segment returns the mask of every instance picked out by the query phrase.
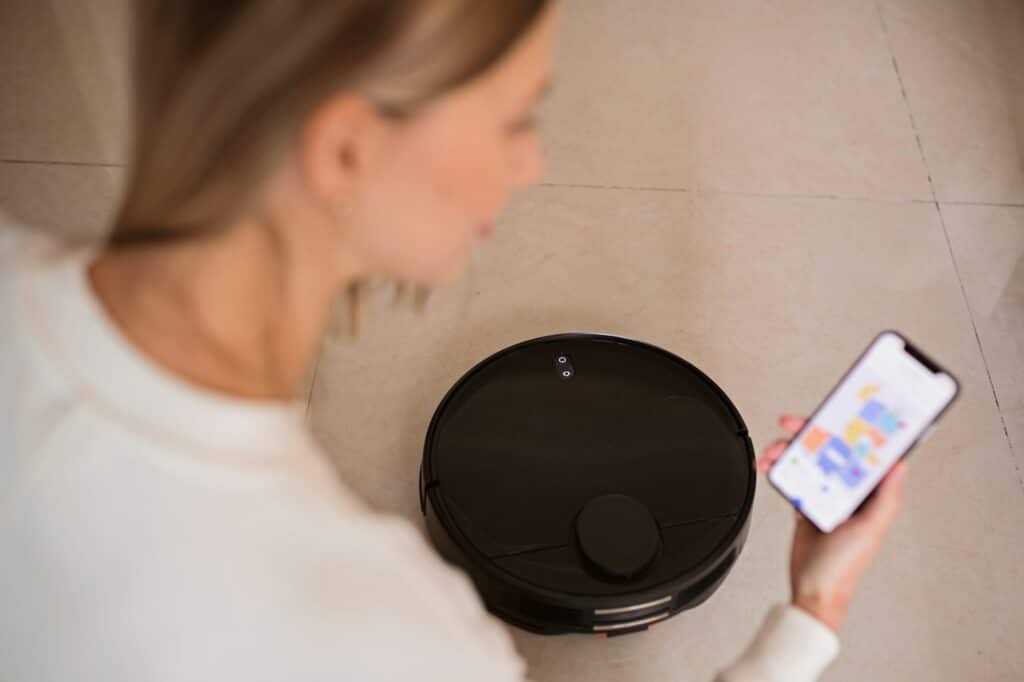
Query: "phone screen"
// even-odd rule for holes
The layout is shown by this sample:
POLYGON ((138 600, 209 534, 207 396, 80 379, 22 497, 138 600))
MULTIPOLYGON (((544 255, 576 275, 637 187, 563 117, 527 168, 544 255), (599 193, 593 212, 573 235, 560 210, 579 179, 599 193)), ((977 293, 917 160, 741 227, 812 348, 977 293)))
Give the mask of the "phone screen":
POLYGON ((775 463, 769 473, 769 481, 823 532, 830 532, 848 518, 877 485, 886 473, 921 436, 957 394, 957 382, 947 373, 930 369, 905 349, 905 339, 893 332, 883 332, 874 341, 775 463))

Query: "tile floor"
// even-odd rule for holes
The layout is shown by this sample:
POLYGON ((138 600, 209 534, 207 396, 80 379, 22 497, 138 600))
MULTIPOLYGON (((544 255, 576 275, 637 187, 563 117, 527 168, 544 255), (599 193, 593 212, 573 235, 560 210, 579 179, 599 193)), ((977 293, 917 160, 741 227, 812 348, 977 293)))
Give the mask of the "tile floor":
MULTIPOLYGON (((826 680, 1024 680, 1024 542, 1024 206, 1024 3, 1013 0, 884 0, 877 2, 766 0, 568 0, 565 7, 554 94, 544 113, 549 170, 544 184, 517 197, 462 283, 435 293, 422 317, 374 298, 361 340, 328 339, 310 386, 309 421, 347 480, 376 507, 417 520, 416 471, 426 424, 446 388, 477 360, 512 342, 562 330, 599 330, 649 340, 686 357, 709 373, 734 397, 759 448, 777 436, 774 417, 782 411, 809 411, 872 333, 888 325, 905 331, 960 375, 964 394, 939 433, 914 457, 906 509, 853 606, 841 655, 826 680)), ((0 207, 28 221, 80 237, 101 233, 123 182, 127 101, 124 0, 0 0, 0 207)), ((781 498, 760 486, 748 545, 730 577, 712 600, 641 635, 608 640, 585 637, 543 638, 512 630, 536 680, 707 680, 745 644, 771 602, 784 598, 791 514, 781 498)))

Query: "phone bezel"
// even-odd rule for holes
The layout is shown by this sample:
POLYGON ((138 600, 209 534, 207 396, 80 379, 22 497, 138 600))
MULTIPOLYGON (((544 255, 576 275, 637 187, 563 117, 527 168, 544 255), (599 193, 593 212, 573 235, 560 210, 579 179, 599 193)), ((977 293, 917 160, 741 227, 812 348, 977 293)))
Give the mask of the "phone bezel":
MULTIPOLYGON (((958 398, 960 393, 960 383, 957 377, 924 353, 902 333, 893 329, 885 329, 877 334, 857 357, 809 417, 804 425, 791 441, 799 440, 829 400, 845 382, 852 372, 881 337, 887 334, 893 334, 902 340, 905 352, 934 373, 943 373, 950 377, 954 384, 954 392, 950 399, 927 425, 923 428, 918 436, 894 462, 892 466, 907 457, 924 438, 930 434, 936 425, 958 398)), ((774 489, 796 510, 822 533, 832 532, 821 529, 808 515, 794 505, 788 495, 775 484, 770 474, 781 459, 781 454, 766 473, 766 478, 770 486, 774 489)), ((854 516, 868 500, 872 499, 878 484, 869 493, 852 512, 835 527, 837 528, 854 516)))

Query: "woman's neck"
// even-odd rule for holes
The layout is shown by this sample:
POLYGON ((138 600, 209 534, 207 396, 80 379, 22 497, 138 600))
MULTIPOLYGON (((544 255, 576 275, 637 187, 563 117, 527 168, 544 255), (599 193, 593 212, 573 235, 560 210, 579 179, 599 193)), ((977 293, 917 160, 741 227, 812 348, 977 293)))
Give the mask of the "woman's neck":
POLYGON ((304 376, 316 354, 335 301, 350 278, 338 272, 338 257, 332 248, 282 238, 282 232, 268 224, 242 223, 212 235, 185 239, 180 242, 116 248, 104 252, 88 270, 94 292, 125 336, 152 360, 183 379, 208 389, 248 399, 293 400, 301 393, 304 376))

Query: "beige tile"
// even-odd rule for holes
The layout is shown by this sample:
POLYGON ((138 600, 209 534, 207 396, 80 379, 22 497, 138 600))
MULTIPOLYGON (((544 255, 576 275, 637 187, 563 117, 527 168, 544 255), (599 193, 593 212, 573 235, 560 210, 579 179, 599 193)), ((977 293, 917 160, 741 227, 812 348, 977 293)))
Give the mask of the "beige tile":
MULTIPOLYGON (((428 420, 448 387, 475 362, 510 343, 547 333, 578 330, 604 331, 649 340, 691 360, 721 384, 745 415, 758 450, 779 435, 774 419, 783 411, 809 412, 876 331, 889 326, 902 330, 959 375, 964 395, 938 434, 914 456, 907 510, 881 560, 872 570, 848 624, 845 653, 828 680, 1011 679, 1024 660, 1005 645, 1024 625, 1024 594, 1019 588, 1024 548, 1011 537, 1024 521, 1021 491, 936 211, 928 204, 738 197, 684 193, 538 188, 515 200, 492 242, 482 248, 471 277, 436 294, 423 317, 377 305, 371 312, 365 336, 355 343, 328 342, 313 391, 310 422, 348 482, 377 507, 418 519, 415 479, 428 420)), ((742 649, 772 602, 785 598, 787 556, 793 513, 761 480, 745 552, 725 585, 708 603, 638 636, 602 641, 587 637, 547 638, 514 632, 537 680, 707 679, 742 649)))
POLYGON ((931 13, 922 9, 885 6, 882 11, 895 55, 938 198, 947 201, 1024 203, 1024 51, 1019 47, 1024 41, 1024 8, 1004 3, 944 2, 943 6, 955 5, 955 11, 931 13), (958 25, 948 16, 962 17, 958 25))
POLYGON ((77 239, 91 239, 101 236, 107 229, 118 200, 124 173, 122 169, 112 167, 51 164, 0 163, 0 210, 25 224, 36 228, 52 230, 65 236, 77 239))
POLYGON ((1018 680, 1024 661, 1018 638, 1023 624, 1021 584, 1024 579, 1024 563, 1019 541, 1022 512, 1020 479, 1016 475, 998 417, 986 402, 991 396, 974 395, 973 386, 939 432, 913 456, 905 511, 885 548, 867 576, 850 613, 851 627, 844 637, 844 655, 836 670, 836 679, 917 680, 1018 680))
POLYGON ((0 23, 0 60, 4 65, 0 75, 0 159, 121 163, 125 160, 128 122, 127 3, 123 0, 102 0, 86 3, 58 1, 6 0, 3 4, 3 19, 0 23))
POLYGON ((999 403, 1004 410, 1024 408, 1024 208, 944 205, 942 210, 964 286, 972 311, 999 403))
POLYGON ((575 0, 565 4, 554 96, 544 112, 550 182, 724 190, 740 192, 865 196, 895 199, 929 198, 929 187, 878 16, 872 3, 815 3, 797 0, 768 3, 710 0, 682 3, 670 0, 625 3, 612 0, 575 0))

